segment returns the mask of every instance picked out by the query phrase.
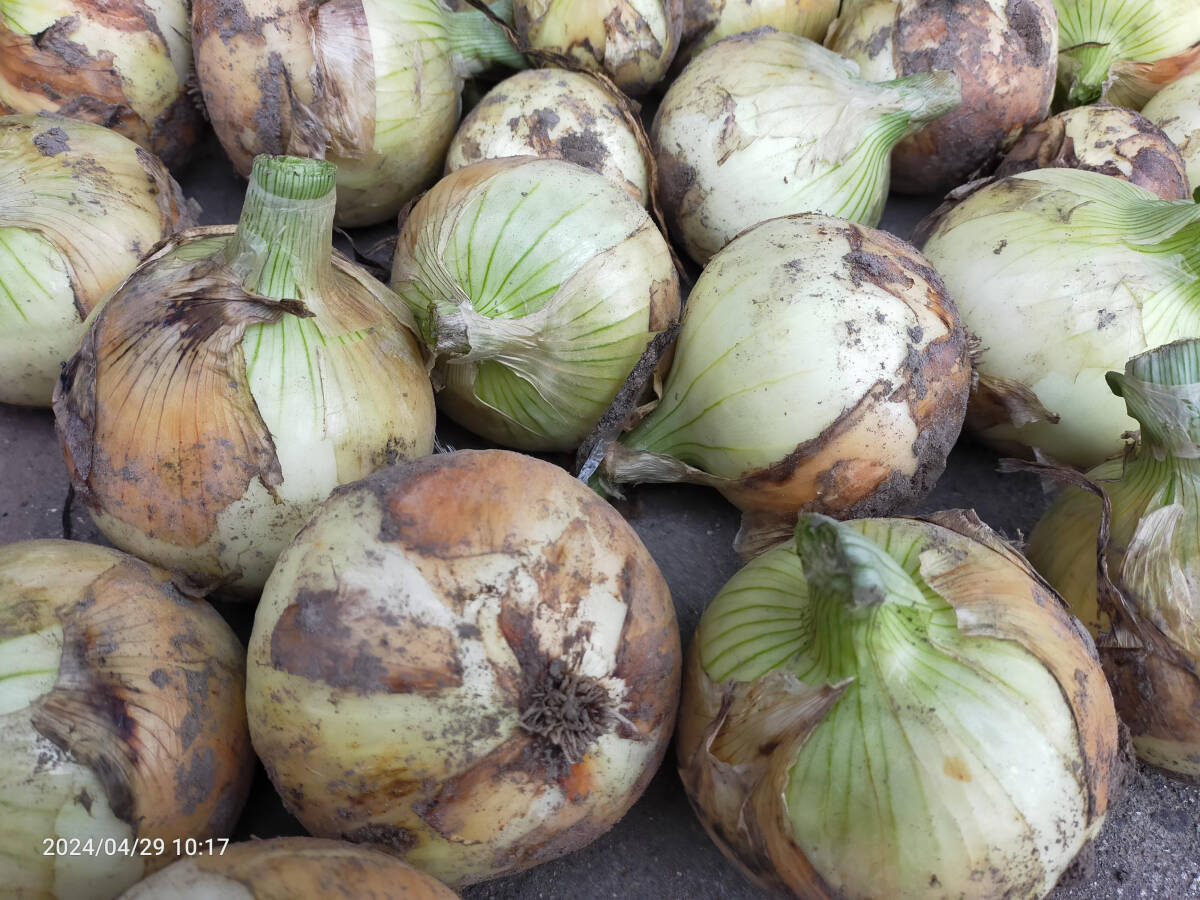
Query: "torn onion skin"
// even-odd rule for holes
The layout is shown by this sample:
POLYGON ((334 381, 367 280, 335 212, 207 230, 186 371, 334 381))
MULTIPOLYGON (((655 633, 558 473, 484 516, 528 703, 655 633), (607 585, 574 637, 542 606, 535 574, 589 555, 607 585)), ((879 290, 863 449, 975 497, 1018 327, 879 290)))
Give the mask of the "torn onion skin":
POLYGON ((431 877, 382 852, 346 842, 306 837, 286 837, 230 844, 219 853, 196 855, 174 863, 122 894, 120 900, 312 900, 454 900, 458 895, 431 877))
POLYGON ((0 115, 54 113, 113 129, 158 156, 173 170, 187 162, 202 127, 201 114, 186 90, 192 63, 188 6, 186 0, 59 0, 31 3, 0 1, 0 115))
POLYGON ((679 636, 668 586, 636 533, 607 503, 556 466, 507 450, 444 453, 395 466, 335 491, 282 556, 263 593, 250 642, 247 699, 253 743, 286 807, 314 835, 375 844, 455 887, 516 872, 582 848, 614 825, 644 790, 666 751, 677 707, 680 659, 679 636))
POLYGON ((1046 119, 1054 93, 1058 46, 1057 13, 1051 0, 877 0, 851 6, 832 26, 825 45, 858 63, 865 77, 880 81, 939 69, 957 73, 962 83, 962 105, 905 139, 892 151, 892 188, 898 192, 917 194, 944 192, 963 184, 976 170, 1016 140, 1022 130, 1046 119))
POLYGON ((0 876, 9 895, 36 900, 109 900, 142 877, 174 860, 178 841, 228 837, 247 796, 254 764, 244 709, 244 651, 230 627, 206 602, 184 598, 171 584, 169 573, 114 550, 72 541, 40 540, 0 546, 0 752, 7 763, 0 781, 0 876), (62 839, 162 842, 162 853, 47 854, 45 839, 62 839))

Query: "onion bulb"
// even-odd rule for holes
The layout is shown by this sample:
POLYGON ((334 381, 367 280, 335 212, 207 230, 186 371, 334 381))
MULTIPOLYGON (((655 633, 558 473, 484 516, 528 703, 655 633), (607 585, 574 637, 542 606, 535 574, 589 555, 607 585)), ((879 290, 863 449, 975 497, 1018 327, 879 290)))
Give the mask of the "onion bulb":
POLYGON ((600 175, 561 160, 514 158, 484 162, 450 173, 420 200, 402 226, 393 262, 392 287, 408 303, 437 362, 434 375, 443 385, 437 396, 441 409, 461 425, 497 443, 528 450, 569 450, 577 446, 601 418, 654 335, 679 319, 680 290, 667 243, 641 205, 600 175))
POLYGON ((560 54, 590 70, 604 73, 626 94, 644 94, 663 79, 679 47, 683 23, 683 0, 513 0, 514 24, 522 43, 531 49, 560 54))
POLYGON ((1096 172, 1044 168, 1003 179, 968 196, 932 225, 924 250, 957 303, 966 328, 982 342, 974 365, 979 376, 966 423, 986 442, 1018 454, 1037 447, 1057 461, 1089 467, 1123 450, 1122 433, 1137 427, 1105 384, 1104 372, 1150 347, 1200 333, 1200 205, 1164 201, 1141 187, 1096 172))
POLYGON ((808 40, 765 28, 725 39, 698 54, 668 90, 653 121, 651 136, 660 173, 659 200, 669 223, 691 257, 702 264, 741 231, 770 218, 804 212, 820 212, 872 226, 879 222, 889 189, 889 150, 908 133, 954 108, 960 100, 956 76, 950 73, 928 73, 880 84, 859 80, 856 65, 808 40))
POLYGON ((1039 168, 1077 168, 1113 176, 1141 186, 1167 200, 1191 200, 1188 175, 1180 151, 1162 129, 1137 111, 1100 104, 1069 109, 1026 131, 1005 157, 994 173, 999 178, 1039 168))
POLYGON ((201 115, 186 90, 192 66, 188 0, 159 0, 135 3, 106 0, 0 0, 0 115, 49 112, 111 128, 160 157, 173 170, 187 161, 201 129, 201 115))
POLYGON ((1067 103, 1071 106, 1104 100, 1115 105, 1139 109, 1164 86, 1189 73, 1200 70, 1200 5, 1193 0, 1155 0, 1151 4, 1140 0, 1055 0, 1060 26, 1058 79, 1067 103))
POLYGON ((674 722, 679 684, 679 637, 668 587, 635 532, 607 503, 559 468, 520 454, 494 450, 444 453, 388 468, 333 493, 281 557, 258 607, 249 649, 247 700, 254 746, 290 812, 314 835, 379 844, 447 883, 458 886, 522 870, 584 846, 611 827, 641 794, 662 759, 674 722))
POLYGON ((1055 85, 1057 41, 1056 18, 1052 0, 881 0, 846 9, 831 30, 825 45, 860 64, 864 78, 882 81, 933 71, 948 71, 960 76, 962 105, 901 141, 892 152, 892 183, 895 190, 907 193, 945 192, 963 183, 1026 128, 1042 121, 1047 116, 1055 85))
POLYGON ((218 854, 197 855, 179 861, 136 885, 121 896, 121 900, 300 900, 324 900, 340 896, 368 900, 395 898, 405 900, 453 900, 457 895, 431 877, 382 852, 344 842, 301 837, 256 840, 227 846, 218 854))
POLYGON ((432 391, 407 312, 394 294, 331 250, 335 171, 331 163, 287 157, 258 158, 238 227, 200 228, 181 233, 148 258, 90 319, 81 347, 65 368, 54 397, 55 420, 73 484, 101 531, 120 548, 184 575, 197 591, 224 585, 252 593, 263 584, 278 554, 332 487, 358 478, 389 462, 431 452, 434 423, 432 391))
POLYGON ((1144 116, 1162 129, 1167 136, 1177 145, 1185 165, 1189 181, 1193 189, 1200 188, 1200 72, 1181 78, 1159 91, 1142 110, 1144 116))
POLYGON ((746 232, 713 258, 697 280, 686 306, 672 364, 658 406, 607 451, 598 475, 601 487, 637 481, 688 481, 714 486, 753 520, 778 517, 793 523, 798 510, 814 510, 841 517, 884 514, 925 493, 939 476, 962 425, 970 379, 967 341, 956 311, 937 274, 913 248, 886 233, 823 216, 807 215, 771 220, 746 232))
POLYGON ((171 862, 188 842, 228 837, 246 799, 253 767, 244 704, 244 650, 224 620, 206 602, 187 600, 171 585, 169 574, 116 551, 78 542, 42 540, 0 546, 0 793, 0 879, 6 896, 37 900, 109 900, 146 874, 171 862))
POLYGON ((387 219, 437 178, 459 117, 463 80, 497 61, 518 67, 524 64, 500 30, 475 9, 452 12, 438 0, 236 0, 194 0, 193 35, 199 83, 215 132, 238 172, 247 176, 257 154, 288 154, 326 159, 337 164, 338 225, 371 225, 387 219))
POLYGON ((759 885, 802 898, 934 900, 969 897, 1042 898, 1104 821, 1118 758, 1117 720, 1092 641, 1027 563, 972 514, 957 511, 925 519, 866 519, 840 524, 820 516, 803 516, 792 540, 779 544, 735 574, 705 611, 688 654, 677 742, 681 776, 695 809, 718 845, 759 885))
POLYGON ((160 160, 110 129, 62 118, 26 115, 0 117, 0 402, 49 407, 61 365, 80 343, 83 318, 136 267, 144 253, 177 228, 191 226, 192 210, 160 160))
POLYGON ((464 119, 449 148, 445 171, 450 172, 484 160, 515 156, 533 156, 566 160, 604 175, 643 205, 649 200, 648 171, 639 140, 617 106, 613 97, 588 75, 550 67, 519 72, 496 85, 464 119))
POLYGON ((697 52, 726 37, 768 26, 782 32, 794 34, 818 42, 823 40, 831 23, 838 14, 840 0, 683 0, 684 21, 682 39, 683 45, 677 57, 686 61, 697 52))
POLYGON ((1129 726, 1136 751, 1143 760, 1177 775, 1200 780, 1200 551, 1200 348, 1200 341, 1187 340, 1160 347, 1128 360, 1124 373, 1110 372, 1107 381, 1140 425, 1140 440, 1131 456, 1102 464, 1087 474, 1111 502, 1111 527, 1106 557, 1107 567, 1129 606, 1125 608, 1103 602, 1097 588, 1097 541, 1102 509, 1097 495, 1069 486, 1044 515, 1030 535, 1028 557, 1070 605, 1072 610, 1096 636, 1121 718, 1129 726))

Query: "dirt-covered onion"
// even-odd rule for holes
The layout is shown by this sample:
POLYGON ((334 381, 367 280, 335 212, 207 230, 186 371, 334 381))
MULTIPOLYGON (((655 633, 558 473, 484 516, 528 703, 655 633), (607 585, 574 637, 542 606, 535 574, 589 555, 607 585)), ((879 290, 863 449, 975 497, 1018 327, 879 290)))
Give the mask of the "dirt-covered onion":
POLYGON ((1143 115, 1159 127, 1178 147, 1184 162, 1192 189, 1200 188, 1200 71, 1182 78, 1170 84, 1157 93, 1142 110, 1143 115))
POLYGON ((956 76, 951 73, 926 73, 891 82, 875 83, 859 79, 856 65, 804 38, 765 28, 724 39, 699 53, 670 86, 653 121, 651 137, 659 169, 659 201, 671 227, 691 257, 702 264, 740 232, 772 217, 817 211, 873 226, 880 220, 889 187, 889 150, 908 133, 954 108, 960 100, 956 76))
POLYGON ((915 249, 884 232, 828 217, 807 214, 772 220, 747 231, 714 257, 697 281, 686 306, 673 361, 658 406, 608 450, 598 473, 602 485, 647 481, 688 481, 714 486, 749 516, 747 524, 775 517, 794 522, 798 510, 813 510, 841 517, 886 514, 927 491, 939 476, 962 425, 970 379, 967 337, 939 277, 915 249))
POLYGON ((183 231, 145 261, 90 319, 81 347, 65 368, 54 396, 56 423, 72 482, 101 531, 117 546, 187 576, 197 589, 228 585, 247 593, 262 586, 278 554, 333 486, 355 480, 385 464, 432 451, 434 421, 432 391, 410 316, 399 299, 364 271, 332 251, 334 165, 326 162, 288 157, 261 157, 257 159, 238 226, 183 231))
POLYGON ((816 516, 802 518, 793 539, 776 546, 735 574, 705 611, 688 655, 677 745, 681 776, 697 812, 718 845, 762 887, 805 900, 959 900, 964 897, 1042 898, 1103 823, 1118 762, 1118 727, 1111 697, 1090 638, 1029 564, 970 513, 950 512, 923 519, 867 519, 841 524, 816 516))
POLYGON ((683 0, 684 18, 682 44, 677 60, 687 61, 697 52, 726 37, 766 26, 820 42, 824 39, 831 23, 838 14, 840 0, 683 0))
POLYGON ((0 0, 0 114, 54 113, 114 129, 160 157, 171 169, 183 164, 189 156, 201 129, 201 115, 186 90, 192 65, 188 0, 118 2, 95 0, 0 0))
POLYGON ((964 183, 972 173, 1010 143, 1023 129, 1045 119, 1054 93, 1058 37, 1053 0, 954 0, 879 0, 852 7, 833 26, 825 45, 859 63, 864 77, 881 81, 932 71, 950 71, 960 76, 963 104, 900 142, 892 152, 892 187, 904 193, 944 192, 964 183))
POLYGON ((120 900, 454 900, 456 894, 429 876, 384 853, 348 842, 299 837, 233 843, 217 853, 196 855, 177 862, 141 882, 120 896, 120 900))
POLYGON ((401 229, 393 262, 392 287, 409 305, 435 358, 439 405, 453 420, 499 444, 528 450, 571 450, 594 428, 654 336, 678 320, 680 301, 678 282, 667 243, 642 206, 599 174, 557 159, 513 158, 487 161, 450 173, 417 203, 401 229))
POLYGON ((587 75, 560 69, 547 68, 522 71, 497 84, 464 118, 450 146, 446 161, 447 173, 484 160, 515 156, 533 156, 566 160, 601 173, 644 205, 649 199, 648 175, 645 157, 635 135, 610 94, 587 75))
POLYGON ((143 876, 176 858, 182 842, 228 837, 242 808, 254 768, 244 709, 244 652, 234 633, 207 603, 184 598, 170 583, 170 575, 117 551, 77 542, 42 540, 0 546, 0 790, 0 884, 5 895, 30 900, 109 900, 143 876))
POLYGON ((49 407, 60 367, 77 347, 83 331, 83 320, 103 297, 133 271, 145 253, 169 233, 192 224, 192 211, 159 159, 110 129, 65 118, 24 115, 0 117, 0 402, 49 407))
POLYGON ((1001 177, 1041 168, 1077 168, 1112 176, 1139 185, 1167 200, 1187 200, 1191 198, 1188 174, 1179 150, 1171 138, 1145 116, 1133 110, 1101 104, 1074 108, 1063 112, 1026 131, 1006 155, 994 174, 1001 177))
POLYGON ((195 0, 193 21, 196 68, 203 97, 218 138, 240 174, 249 175, 253 158, 261 153, 325 158, 337 164, 338 224, 349 226, 375 224, 395 215, 406 202, 437 179, 459 118, 463 80, 497 61, 518 67, 524 64, 499 29, 475 9, 452 11, 438 0, 235 0, 195 0))
POLYGON ((254 746, 287 807, 312 834, 379 844, 453 886, 526 869, 583 846, 611 827, 640 795, 660 762, 674 724, 680 664, 679 638, 669 590, 644 545, 616 511, 562 469, 520 454, 494 450, 441 454, 391 467, 334 492, 282 556, 263 593, 250 642, 247 700, 254 746))

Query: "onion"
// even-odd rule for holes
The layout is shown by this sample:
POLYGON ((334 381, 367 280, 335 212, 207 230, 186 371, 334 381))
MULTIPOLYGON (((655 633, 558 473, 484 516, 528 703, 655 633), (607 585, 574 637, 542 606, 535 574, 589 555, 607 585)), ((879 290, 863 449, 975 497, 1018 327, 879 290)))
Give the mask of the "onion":
POLYGON ((1190 184, 1195 188, 1200 188, 1200 71, 1182 78, 1159 91, 1143 108, 1143 115, 1159 127, 1178 147, 1185 165, 1190 184))
POLYGON ((519 454, 496 450, 437 455, 390 468, 334 492, 281 558, 264 591, 250 642, 247 701, 254 745, 287 807, 314 835, 378 843, 442 880, 456 886, 515 872, 579 849, 610 828, 640 795, 662 759, 674 723, 679 679, 679 637, 668 587, 635 532, 613 509, 557 467, 519 454))
POLYGON ((1071 486, 1055 501, 1032 532, 1028 546, 1030 559, 1098 639, 1101 655, 1122 720, 1129 726, 1139 757, 1176 775, 1200 779, 1200 601, 1196 586, 1200 581, 1200 435, 1196 416, 1200 405, 1200 341, 1188 340, 1157 348, 1127 361, 1124 374, 1109 372, 1109 384, 1141 426, 1139 443, 1130 457, 1105 463, 1087 474, 1111 501, 1111 527, 1106 562, 1129 607, 1116 607, 1097 591, 1097 540, 1101 522, 1101 501, 1091 493, 1071 486))
POLYGON ((924 520, 870 519, 840 524, 819 516, 803 517, 792 541, 780 544, 736 573, 705 611, 688 655, 677 745, 683 783, 710 835, 758 884, 804 898, 1042 898, 1104 820, 1118 757, 1117 718, 1091 640, 1024 560, 970 513, 949 512, 924 520))
POLYGON ((169 574, 119 552, 83 543, 42 539, 0 546, 0 759, 0 877, 6 897, 106 900, 182 853, 185 842, 227 837, 242 809, 253 768, 243 700, 244 652, 236 637, 217 613, 203 601, 188 601, 171 586, 169 574))
POLYGON ((265 153, 325 158, 337 164, 338 223, 347 226, 375 224, 396 214, 404 204, 436 179, 458 120, 463 80, 496 60, 516 67, 524 64, 499 29, 476 10, 452 12, 438 0, 236 0, 194 0, 193 26, 197 73, 204 100, 219 140, 239 172, 248 176, 254 156, 265 153))
POLYGON ((604 73, 623 91, 630 94, 644 94, 664 77, 678 49, 683 25, 683 0, 513 0, 514 22, 520 41, 531 49, 561 54, 587 69, 604 73))
POLYGON ((1200 69, 1200 5, 1193 0, 1154 0, 1153 4, 1138 0, 1055 0, 1059 15, 1060 41, 1058 80, 1070 105, 1092 103, 1102 99, 1112 104, 1139 109, 1164 86, 1186 74, 1200 69))
POLYGON ((1191 198, 1188 175, 1178 148, 1162 130, 1144 116, 1130 109, 1094 104, 1065 111, 1028 130, 1008 153, 995 172, 998 178, 1040 168, 1074 168, 1097 172, 1130 181, 1168 200, 1187 200, 1191 198))
POLYGON ((1077 466, 1092 466, 1123 449, 1122 434, 1136 426, 1104 383, 1104 372, 1149 347, 1200 332, 1200 205, 1165 201, 1135 185, 1095 172, 1046 168, 997 181, 966 198, 932 226, 924 250, 958 304, 965 326, 983 345, 974 363, 979 377, 966 424, 988 443, 1018 454, 1037 447, 1055 459, 1077 466))
POLYGON ((925 74, 879 85, 858 79, 854 64, 806 39, 765 28, 725 39, 700 53, 669 88, 654 119, 651 136, 660 173, 659 200, 669 222, 689 254, 701 265, 742 230, 773 217, 814 210, 873 226, 880 220, 888 191, 888 151, 910 131, 954 108, 959 98, 956 76, 948 73, 925 74))
POLYGON ((430 877, 381 852, 343 842, 300 837, 253 841, 229 845, 218 853, 198 855, 179 861, 123 893, 121 900, 307 900, 326 900, 331 897, 392 898, 407 900, 453 900, 457 895, 430 877))
POLYGON ((819 42, 823 40, 831 23, 838 14, 840 0, 683 0, 684 19, 683 30, 683 45, 677 58, 687 61, 697 52, 726 37, 768 26, 782 32, 793 34, 819 42))
POLYGON ((601 418, 653 336, 679 319, 679 286, 666 241, 640 205, 600 175, 559 160, 515 159, 486 161, 449 174, 416 205, 401 228, 393 264, 392 287, 408 303, 437 362, 435 377, 445 385, 438 394, 439 406, 455 421, 497 443, 529 450, 572 450, 601 418))
POLYGON ((188 230, 169 241, 145 261, 91 318, 81 347, 65 368, 55 395, 56 423, 72 482, 101 531, 118 547, 185 575, 196 591, 227 585, 249 593, 262 586, 278 554, 333 486, 361 477, 383 464, 431 452, 434 423, 432 391, 405 308, 385 287, 331 250, 334 167, 325 162, 284 157, 257 159, 239 226, 188 230))
POLYGON ((539 69, 520 72, 502 81, 487 94, 464 119, 449 148, 445 171, 450 172, 484 160, 515 156, 533 156, 566 160, 601 173, 643 205, 649 200, 647 164, 637 138, 609 93, 588 75, 559 69, 539 69))
POLYGON ((173 169, 187 161, 201 128, 201 116, 186 90, 192 62, 187 0, 157 0, 151 3, 117 3, 110 0, 8 0, 0 11, 0 115, 48 112, 110 127, 158 156, 173 169))
POLYGON ((190 226, 193 213, 179 188, 158 159, 109 129, 68 119, 33 116, 0 116, 0 402, 48 407, 61 365, 79 344, 84 316, 134 269, 145 252, 176 228, 190 226))
POLYGON ((957 109, 928 124, 897 145, 892 154, 893 189, 907 193, 943 192, 963 183, 1026 128, 1042 121, 1047 116, 1055 85, 1057 39, 1055 11, 1052 0, 902 0, 883 0, 849 8, 835 23, 825 44, 860 64, 864 76, 873 80, 888 80, 930 71, 952 71, 960 77, 963 103, 957 109))
POLYGON ((601 486, 633 481, 688 481, 714 486, 753 519, 777 517, 794 523, 797 510, 813 510, 843 517, 888 513, 931 489, 961 428, 970 378, 966 335, 938 276, 912 247, 883 232, 824 216, 808 215, 771 220, 744 233, 713 258, 696 282, 686 307, 673 361, 657 408, 608 450, 599 473, 601 486))

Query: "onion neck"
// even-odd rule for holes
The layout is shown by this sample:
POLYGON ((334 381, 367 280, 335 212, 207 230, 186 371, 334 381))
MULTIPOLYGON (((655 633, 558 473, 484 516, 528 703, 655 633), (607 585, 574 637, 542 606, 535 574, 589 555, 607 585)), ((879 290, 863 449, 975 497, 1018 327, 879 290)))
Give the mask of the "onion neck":
MULTIPOLYGON (((464 77, 477 75, 499 65, 515 69, 523 69, 527 67, 524 56, 518 53, 501 28, 478 9, 465 9, 461 11, 447 13, 446 26, 452 51, 461 64, 464 77)), ((511 25, 513 18, 512 0, 500 0, 489 5, 492 12, 506 23, 511 25)))
POLYGON ((1156 459, 1200 460, 1200 340, 1182 340, 1153 349, 1130 359, 1124 373, 1109 372, 1106 377, 1112 391, 1125 400, 1127 411, 1140 425, 1140 455, 1149 455, 1156 459))
POLYGON ((1112 66, 1118 59, 1119 51, 1113 43, 1089 43, 1072 49, 1067 55, 1075 60, 1077 68, 1073 74, 1067 96, 1068 105, 1072 107, 1093 104, 1101 100, 1104 90, 1104 86, 1112 66))
POLYGON ((336 200, 334 165, 325 161, 283 156, 258 156, 255 160, 237 230, 226 251, 230 266, 243 275, 243 285, 247 291, 274 299, 310 299, 321 297, 323 284, 332 270, 332 234, 336 200))
POLYGON ((907 116, 897 140, 959 107, 962 102, 961 83, 957 74, 950 71, 933 71, 919 73, 885 83, 899 90, 904 102, 907 116))

